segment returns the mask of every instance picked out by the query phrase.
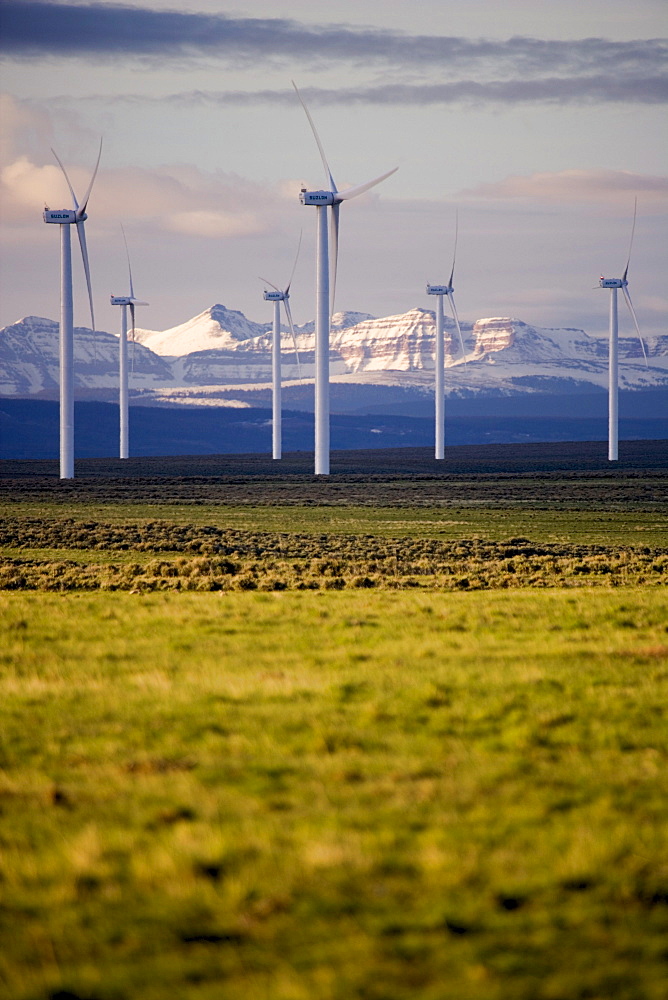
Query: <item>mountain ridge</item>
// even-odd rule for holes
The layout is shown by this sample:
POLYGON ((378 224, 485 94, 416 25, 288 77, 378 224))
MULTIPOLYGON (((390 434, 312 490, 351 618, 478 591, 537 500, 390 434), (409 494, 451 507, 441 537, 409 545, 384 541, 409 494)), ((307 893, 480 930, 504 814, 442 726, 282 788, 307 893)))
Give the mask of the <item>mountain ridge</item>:
MULTIPOLYGON (((265 396, 271 380, 271 323, 258 324, 219 303, 183 323, 164 331, 136 330, 130 392, 134 401, 147 405, 170 403, 240 405, 257 405, 252 394, 265 396)), ((453 320, 445 320, 446 394, 451 397, 483 395, 562 394, 607 386, 607 338, 593 337, 578 328, 539 328, 512 317, 491 317, 461 324, 464 343, 463 356, 453 320)), ((363 395, 374 386, 392 386, 400 393, 433 395, 435 320, 431 310, 416 306, 402 314, 377 318, 365 313, 341 312, 334 315, 330 343, 330 375, 332 383, 349 388, 349 407, 364 406, 363 395)), ((0 331, 0 396, 56 398, 58 389, 58 323, 31 315, 0 331)), ((118 385, 118 335, 77 327, 75 331, 75 391, 78 398, 113 399, 118 385)), ((646 367, 637 337, 619 337, 620 388, 638 390, 668 386, 668 336, 651 337, 646 343, 649 363, 646 367)), ((284 329, 281 339, 285 405, 293 405, 313 381, 315 358, 313 322, 295 328, 300 361, 301 383, 291 336, 284 329)))

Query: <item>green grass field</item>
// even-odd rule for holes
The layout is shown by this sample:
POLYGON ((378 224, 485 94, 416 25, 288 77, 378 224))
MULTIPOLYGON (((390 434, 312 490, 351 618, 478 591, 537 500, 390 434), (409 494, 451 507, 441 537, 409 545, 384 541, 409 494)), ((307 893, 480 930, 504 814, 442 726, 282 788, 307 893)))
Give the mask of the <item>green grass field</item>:
POLYGON ((492 504, 407 503, 381 483, 376 502, 331 505, 309 500, 280 504, 280 488, 240 484, 243 502, 202 500, 184 503, 185 478, 160 502, 157 478, 137 488, 141 496, 112 502, 103 483, 45 487, 40 502, 28 499, 30 480, 0 505, 0 995, 8 1000, 662 1000, 668 993, 668 547, 665 500, 648 488, 637 508, 622 504, 623 484, 594 483, 598 502, 527 503, 522 485, 502 483, 492 504))
POLYGON ((148 594, 13 594, 2 597, 2 751, 0 837, 2 940, 0 990, 17 1000, 64 996, 87 998, 272 998, 398 998, 617 998, 663 1000, 668 982, 667 750, 668 606, 664 591, 629 588, 619 592, 406 593, 148 594))
POLYGON ((527 535, 535 542, 584 541, 590 544, 642 545, 646 544, 668 546, 668 520, 665 514, 665 504, 657 511, 610 510, 594 505, 582 510, 527 509, 521 504, 499 507, 456 506, 452 508, 403 506, 307 506, 203 504, 189 506, 176 503, 28 503, 3 503, 0 498, 0 519, 13 518, 18 514, 47 519, 73 518, 78 520, 119 523, 161 520, 190 525, 213 525, 220 528, 261 531, 302 531, 311 533, 368 534, 389 538, 405 537, 455 539, 474 536, 494 540, 527 535))

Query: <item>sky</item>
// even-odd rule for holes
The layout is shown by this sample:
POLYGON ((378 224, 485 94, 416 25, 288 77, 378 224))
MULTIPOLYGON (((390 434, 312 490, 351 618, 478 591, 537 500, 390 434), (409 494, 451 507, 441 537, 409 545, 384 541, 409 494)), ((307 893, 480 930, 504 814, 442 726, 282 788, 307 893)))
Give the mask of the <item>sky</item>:
MULTIPOLYGON (((397 166, 399 171, 373 191, 343 205, 336 307, 384 316, 432 305, 424 286, 448 279, 458 225, 455 295, 462 319, 509 315, 536 326, 578 327, 599 336, 607 330, 607 294, 597 288, 599 275, 620 277, 628 256, 635 197, 638 207, 628 286, 645 335, 668 334, 668 132, 666 128, 668 5, 660 0, 408 0, 245 1, 199 0, 179 8, 175 0, 59 2, 4 0, 0 7, 1 105, 0 327, 29 315, 59 317, 58 234, 42 222, 43 207, 70 208, 68 188, 50 149, 57 150, 79 194, 87 187, 102 137, 102 161, 88 207, 87 234, 98 328, 116 332, 120 319, 108 296, 128 291, 122 223, 130 249, 136 295, 151 303, 138 314, 138 326, 156 330, 174 327, 218 302, 259 322, 271 321, 271 304, 263 302, 260 275, 281 287, 288 281, 302 230, 304 236, 290 296, 295 322, 307 322, 315 314, 314 210, 298 203, 299 188, 326 186, 316 143, 290 81, 295 80, 314 117, 337 187, 356 186, 397 166)), ((84 280, 79 263, 75 265, 75 324, 88 325, 84 280)), ((621 334, 633 333, 629 318, 622 316, 621 334)))

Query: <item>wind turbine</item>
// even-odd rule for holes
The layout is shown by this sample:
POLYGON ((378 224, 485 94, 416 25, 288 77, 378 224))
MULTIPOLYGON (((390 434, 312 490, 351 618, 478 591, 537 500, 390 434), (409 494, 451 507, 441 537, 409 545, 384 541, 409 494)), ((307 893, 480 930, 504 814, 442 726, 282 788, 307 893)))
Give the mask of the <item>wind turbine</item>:
POLYGON ((129 252, 124 230, 121 225, 125 246, 128 267, 130 295, 126 296, 110 296, 110 303, 121 307, 121 331, 119 345, 119 400, 120 422, 120 438, 119 457, 126 460, 129 456, 129 423, 128 392, 127 311, 129 306, 130 311, 132 330, 132 340, 134 348, 135 324, 135 306, 149 304, 135 298, 129 252))
POLYGON ((72 285, 71 226, 76 225, 87 286, 93 332, 95 332, 95 324, 90 272, 84 225, 87 218, 86 209, 98 169, 102 150, 101 142, 95 167, 81 206, 77 200, 73 188, 63 164, 54 150, 52 152, 66 179, 73 200, 73 209, 51 210, 46 206, 43 215, 44 223, 60 225, 60 261, 61 283, 60 340, 60 479, 74 479, 74 402, 73 379, 73 296, 72 285))
POLYGON ((621 279, 600 277, 599 287, 610 289, 609 336, 609 369, 608 392, 608 459, 615 462, 618 458, 618 312, 617 291, 621 289, 636 329, 643 353, 645 364, 648 365, 647 355, 640 331, 638 322, 629 292, 627 279, 635 230, 637 209, 637 197, 634 204, 634 212, 630 244, 626 266, 621 279))
POLYGON ((462 333, 454 299, 454 289, 453 284, 456 256, 458 233, 458 221, 456 218, 455 238, 452 267, 449 283, 438 285, 427 284, 427 294, 437 296, 436 311, 435 393, 435 460, 444 460, 445 420, 444 350, 444 320, 443 299, 444 295, 448 298, 454 321, 457 328, 463 357, 465 353, 462 333))
POLYGON ((301 369, 293 321, 289 301, 289 292, 295 272, 301 244, 301 233, 297 251, 290 279, 285 289, 281 290, 266 279, 260 278, 274 290, 272 291, 264 290, 264 300, 274 302, 272 342, 272 458, 279 461, 282 457, 281 398, 281 348, 280 325, 280 306, 282 301, 292 338, 297 362, 299 379, 301 380, 301 369))
POLYGON ((309 191, 303 187, 300 193, 301 205, 315 206, 317 211, 316 248, 316 319, 315 338, 316 342, 315 375, 315 475, 328 475, 330 470, 329 399, 329 353, 330 319, 335 295, 338 255, 340 204, 365 192, 392 175, 398 168, 393 169, 375 179, 339 193, 327 161, 322 144, 309 111, 293 81, 294 88, 312 129, 320 154, 329 186, 327 190, 309 191), (327 206, 331 207, 331 275, 326 213, 327 206))

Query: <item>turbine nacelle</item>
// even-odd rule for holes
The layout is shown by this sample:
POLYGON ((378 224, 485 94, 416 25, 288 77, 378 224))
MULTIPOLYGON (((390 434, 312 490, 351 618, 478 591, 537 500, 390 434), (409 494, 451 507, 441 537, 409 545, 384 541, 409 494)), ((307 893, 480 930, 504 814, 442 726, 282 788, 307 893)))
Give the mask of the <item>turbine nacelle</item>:
POLYGON ((45 223, 56 224, 75 224, 86 220, 88 215, 84 214, 79 216, 76 210, 56 210, 44 209, 43 218, 45 223))
POLYGON ((119 306, 142 305, 148 305, 149 303, 137 300, 133 297, 129 296, 118 296, 110 295, 110 304, 119 306))
POLYGON ((426 289, 427 294, 434 295, 448 295, 452 294, 454 290, 451 285, 435 285, 427 284, 426 289))
POLYGON ((276 302, 285 301, 289 297, 289 293, 276 290, 274 291, 265 290, 263 294, 265 301, 272 301, 276 302))
POLYGON ((340 199, 336 199, 334 192, 321 190, 319 191, 309 191, 302 189, 300 193, 299 200, 302 205, 320 206, 325 205, 333 205, 340 199))
POLYGON ((601 277, 599 283, 599 287, 604 288, 623 288, 627 286, 628 282, 624 279, 613 279, 601 277))

